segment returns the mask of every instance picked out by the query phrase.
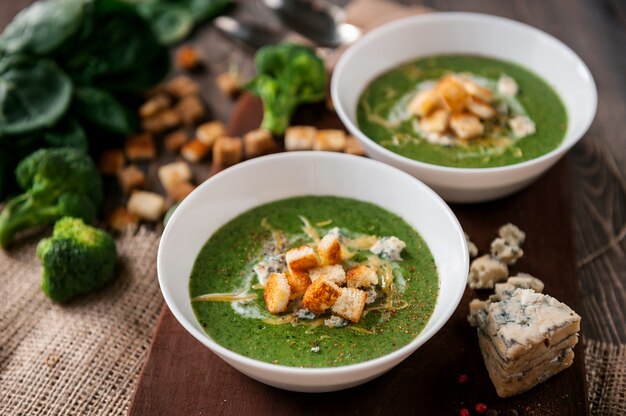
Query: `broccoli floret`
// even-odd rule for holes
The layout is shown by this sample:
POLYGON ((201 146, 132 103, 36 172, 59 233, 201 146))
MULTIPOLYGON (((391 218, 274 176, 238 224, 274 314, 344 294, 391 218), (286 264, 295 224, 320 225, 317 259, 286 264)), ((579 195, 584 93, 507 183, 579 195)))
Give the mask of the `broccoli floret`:
POLYGON ((11 242, 18 231, 46 224, 51 224, 65 216, 71 216, 81 218, 88 222, 92 221, 96 214, 97 208, 102 200, 102 185, 97 169, 88 155, 77 149, 64 147, 38 150, 20 162, 16 170, 17 183, 25 192, 9 200, 0 215, 0 246, 5 247, 11 242))
POLYGON ((283 134, 288 126, 294 111, 299 104, 318 102, 325 98, 326 90, 326 73, 323 61, 309 48, 301 45, 291 44, 282 44, 274 46, 266 46, 258 51, 255 57, 255 64, 258 74, 246 85, 247 89, 262 99, 264 107, 264 116, 261 128, 268 130, 276 134, 283 134))
POLYGON ((42 290, 51 299, 58 302, 66 302, 78 296, 101 288, 113 278, 116 259, 116 246, 111 236, 105 232, 84 223, 81 219, 66 217, 56 222, 53 233, 51 237, 40 241, 37 247, 37 255, 43 265, 42 290))

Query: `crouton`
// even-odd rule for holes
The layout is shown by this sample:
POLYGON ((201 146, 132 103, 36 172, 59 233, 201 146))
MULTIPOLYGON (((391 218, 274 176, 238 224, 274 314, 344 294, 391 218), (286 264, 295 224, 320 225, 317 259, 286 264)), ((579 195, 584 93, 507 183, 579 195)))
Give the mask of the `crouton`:
POLYGON ((142 188, 145 184, 145 174, 135 165, 130 165, 118 172, 118 180, 124 194, 128 194, 132 191, 136 189, 142 188))
POLYGON ((300 246, 302 247, 295 248, 288 250, 285 256, 285 259, 289 269, 291 270, 304 271, 313 268, 318 267, 319 263, 317 255, 312 247, 306 246, 300 246))
POLYGON ((311 281, 307 272, 294 270, 290 270, 287 274, 287 277, 289 284, 291 292, 290 298, 295 299, 300 297, 304 294, 311 283, 311 281))
POLYGON ((341 286, 346 283, 346 275, 345 271, 341 265, 327 265, 309 269, 309 276, 311 281, 314 282, 318 279, 322 278, 326 280, 341 286))
POLYGON ((272 135, 268 130, 258 129, 249 132, 244 136, 243 141, 245 153, 248 158, 251 158, 272 153, 276 151, 277 147, 272 135))
POLYGON ((166 109, 153 116, 142 119, 142 127, 145 131, 157 134, 176 127, 181 124, 181 117, 175 110, 171 109, 166 109))
POLYGON ((240 87, 237 76, 234 74, 229 72, 225 72, 217 76, 215 80, 218 88, 223 94, 229 97, 232 97, 236 95, 240 92, 240 87))
POLYGON ((360 142, 354 137, 350 135, 346 139, 346 143, 344 151, 345 153, 360 156, 365 156, 365 151, 360 142))
POLYGON ((218 138, 226 135, 226 129, 223 123, 219 121, 214 121, 201 124, 196 130, 196 138, 210 148, 212 148, 215 142, 218 138))
POLYGON ((353 288, 340 288, 340 295, 332 306, 331 311, 342 318, 356 323, 359 321, 365 306, 367 295, 365 291, 353 288))
POLYGON ((313 150, 330 151, 341 152, 344 150, 346 142, 346 135, 343 130, 333 129, 327 129, 323 130, 318 130, 316 133, 313 144, 313 150))
POLYGON ((453 114, 450 119, 450 126, 458 138, 462 140, 468 140, 480 136, 484 133, 484 125, 480 122, 479 118, 472 114, 466 113, 461 113, 457 114, 453 114))
POLYGON ((407 110, 409 114, 415 115, 421 117, 427 116, 438 107, 440 103, 438 95, 434 90, 425 90, 418 93, 411 101, 408 106, 407 110))
POLYGON ((99 169, 102 175, 115 175, 123 168, 125 161, 124 152, 120 149, 112 149, 103 151, 100 157, 99 164, 99 169))
POLYGON ((317 245, 317 251, 322 265, 333 265, 338 264, 342 261, 341 252, 341 246, 337 235, 326 234, 320 241, 317 245))
POLYGON ((191 162, 198 162, 202 160, 206 156, 211 149, 203 143, 198 139, 194 139, 183 146, 180 153, 182 157, 191 162))
POLYGON ((183 146, 184 146, 188 139, 187 133, 183 129, 177 130, 165 136, 164 141, 164 145, 165 149, 172 153, 176 152, 183 146))
POLYGON ((448 75, 441 79, 437 84, 435 88, 436 92, 439 94, 440 100, 444 108, 449 112, 454 113, 458 113, 464 110, 468 95, 464 87, 457 78, 451 75, 448 75))
POLYGON ((293 126, 287 128, 285 134, 285 147, 287 151, 308 150, 312 149, 317 130, 315 127, 307 126, 293 126))
POLYGON ((324 279, 318 279, 307 288, 303 298, 303 306, 315 314, 323 314, 328 308, 332 307, 335 302, 340 295, 340 288, 335 284, 324 279))
POLYGON ((176 51, 175 58, 175 66, 180 69, 190 71, 198 68, 201 62, 200 57, 197 50, 193 47, 188 45, 183 45, 176 51))
POLYGON ((139 220, 139 218, 136 214, 128 212, 125 207, 117 207, 111 212, 107 215, 106 222, 108 226, 117 231, 122 232, 129 226, 137 224, 139 220))
POLYGON ((160 93, 156 95, 148 100, 141 106, 139 110, 139 114, 141 118, 148 118, 156 115, 160 112, 168 108, 170 108, 172 103, 170 97, 165 94, 160 93))
POLYGON ((490 89, 479 84, 471 80, 466 77, 459 77, 458 79, 461 83, 468 94, 481 100, 487 103, 493 101, 493 94, 490 89))
POLYGON ((370 268, 364 265, 360 265, 351 269, 346 272, 346 283, 349 288, 369 288, 370 286, 378 284, 378 279, 375 272, 370 268))
POLYGON ((170 94, 180 98, 190 95, 199 93, 200 89, 199 85, 186 75, 180 75, 169 80, 164 86, 164 90, 170 94))
POLYGON ((242 160, 242 155, 243 147, 241 139, 236 137, 229 137, 225 136, 217 139, 214 145, 213 154, 214 152, 213 160, 218 166, 227 167, 236 164, 242 160))
POLYGON ((152 135, 149 133, 142 133, 126 139, 125 146, 125 152, 128 159, 132 161, 137 160, 148 160, 156 158, 156 147, 152 135))
POLYGON ((184 97, 176 104, 175 109, 180 116, 184 124, 191 125, 199 121, 204 118, 206 113, 204 105, 202 101, 198 95, 188 95, 184 97))
POLYGON ((180 161, 162 165, 158 171, 158 177, 165 190, 168 191, 180 183, 189 181, 192 177, 192 173, 189 166, 186 162, 180 161))
POLYGON ((420 130, 431 133, 441 133, 446 130, 448 125, 449 117, 448 113, 444 110, 440 109, 433 112, 429 115, 421 118, 419 124, 420 130))
POLYGON ((496 116, 496 110, 491 105, 484 101, 478 98, 470 97, 466 103, 467 110, 482 119, 490 119, 496 116))
POLYGON ((269 276, 264 293, 264 298, 267 310, 274 315, 286 311, 289 302, 290 294, 290 287, 287 276, 282 273, 273 273, 269 276))
POLYGON ((150 221, 156 221, 160 219, 163 213, 165 205, 164 198, 160 195, 155 193, 143 191, 134 191, 131 195, 127 204, 127 208, 130 213, 136 214, 139 218, 150 221))
POLYGON ((168 199, 174 202, 180 202, 188 196, 196 187, 190 182, 181 182, 171 188, 167 190, 168 199))

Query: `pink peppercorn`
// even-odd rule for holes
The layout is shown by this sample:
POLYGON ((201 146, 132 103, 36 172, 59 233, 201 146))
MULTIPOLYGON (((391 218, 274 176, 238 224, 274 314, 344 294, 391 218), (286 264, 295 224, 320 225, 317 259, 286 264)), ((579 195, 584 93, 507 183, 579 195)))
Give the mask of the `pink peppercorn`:
POLYGON ((484 413, 487 411, 488 407, 484 404, 483 403, 479 403, 475 405, 475 411, 480 414, 484 413))
POLYGON ((468 409, 466 408, 462 408, 459 412, 459 416, 470 416, 470 413, 468 409))
POLYGON ((464 384, 468 382, 469 380, 469 379, 468 375, 464 374, 460 374, 457 379, 457 383, 460 384, 464 384))

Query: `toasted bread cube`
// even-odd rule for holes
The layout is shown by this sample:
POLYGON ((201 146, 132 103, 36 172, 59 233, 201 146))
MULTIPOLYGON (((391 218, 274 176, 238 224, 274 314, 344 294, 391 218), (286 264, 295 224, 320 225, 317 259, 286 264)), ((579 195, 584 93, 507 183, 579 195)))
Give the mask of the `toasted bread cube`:
POLYGON ((345 153, 360 156, 365 156, 365 152, 364 149, 359 141, 353 136, 349 135, 346 139, 346 143, 344 151, 345 153))
POLYGON ((145 184, 145 175, 143 171, 139 169, 136 165, 130 165, 118 172, 118 180, 124 194, 128 194, 132 191, 136 189, 142 188, 145 184))
POLYGON ((178 151, 182 146, 184 146, 188 139, 187 133, 182 129, 173 132, 164 137, 164 146, 168 151, 173 153, 178 151))
POLYGON ((170 201, 176 202, 180 202, 188 196, 196 187, 190 182, 181 182, 171 188, 167 190, 167 194, 170 201))
POLYGON ((240 92, 240 87, 237 76, 234 73, 226 72, 221 74, 216 77, 216 83, 220 91, 225 95, 229 97, 232 97, 236 95, 240 92))
POLYGON ((333 265, 338 264, 342 261, 341 252, 341 246, 337 235, 326 234, 320 241, 317 246, 317 251, 322 265, 333 265))
POLYGON ((308 246, 303 246, 291 249, 287 251, 285 258, 287 265, 290 270, 305 271, 312 268, 318 267, 319 263, 317 255, 314 250, 314 249, 308 246))
POLYGON ((117 231, 122 232, 129 226, 137 224, 139 220, 139 218, 136 214, 128 212, 125 207, 116 207, 112 212, 107 215, 106 221, 109 227, 117 231))
POLYGON ((139 110, 139 114, 141 118, 148 118, 156 115, 160 112, 164 110, 169 108, 172 104, 171 99, 166 95, 161 93, 156 95, 148 100, 141 106, 139 110))
POLYGON ((456 77, 449 75, 440 80, 435 88, 439 96, 444 109, 452 113, 458 113, 464 110, 468 95, 463 85, 456 77))
POLYGON ((336 284, 336 285, 341 286, 346 283, 346 275, 345 271, 341 265, 337 264, 338 265, 329 265, 313 268, 308 271, 311 281, 315 282, 316 280, 321 278, 336 284))
POLYGON ((411 101, 408 106, 407 110, 409 114, 415 115, 421 117, 426 116, 436 109, 440 104, 439 97, 433 88, 432 90, 428 90, 420 91, 411 101))
POLYGON ((226 128, 222 122, 218 121, 214 121, 201 124, 196 130, 196 138, 210 148, 212 148, 215 142, 218 138, 226 135, 226 128))
POLYGON ((332 307, 335 302, 340 295, 340 288, 335 284, 324 279, 318 279, 307 288, 303 298, 303 306, 315 314, 323 314, 328 308, 332 307))
POLYGON ((166 83, 164 87, 165 91, 175 96, 180 98, 184 97, 188 95, 199 94, 200 88, 198 84, 186 75, 181 75, 171 79, 166 83))
POLYGON ((287 276, 283 273, 273 273, 269 276, 264 293, 264 298, 267 310, 273 314, 278 314, 286 311, 290 297, 290 287, 287 276))
POLYGON ((213 160, 218 166, 227 167, 239 163, 242 159, 243 147, 241 139, 236 137, 229 137, 225 136, 217 139, 214 145, 213 154, 214 152, 213 160))
POLYGON ((272 153, 276 151, 277 147, 272 135, 268 130, 258 129, 249 132, 244 136, 243 141, 245 153, 248 158, 251 158, 272 153))
POLYGON ((188 45, 183 45, 176 51, 175 58, 175 66, 180 69, 190 71, 196 69, 200 64, 200 57, 197 50, 193 47, 188 45))
POLYGON ((378 279, 376 273, 370 268, 364 265, 360 265, 351 269, 346 272, 346 283, 348 287, 353 288, 369 288, 370 286, 378 284, 378 279))
POLYGON ((468 140, 480 136, 484 133, 484 126, 476 116, 468 113, 461 113, 457 114, 453 114, 450 119, 450 126, 453 131, 460 140, 468 140))
POLYGON ((342 318, 356 323, 359 321, 365 306, 367 295, 364 291, 358 289, 347 287, 349 288, 340 288, 341 293, 331 308, 332 312, 342 318))
POLYGON ((158 171, 158 176, 165 190, 168 191, 177 185, 183 182, 189 182, 192 178, 192 173, 188 163, 182 161, 162 165, 158 171))
POLYGON ((149 133, 142 133, 126 139, 125 148, 125 153, 129 160, 147 160, 154 159, 156 155, 156 147, 152 135, 149 133))
POLYGON ((486 102, 478 98, 470 97, 466 104, 467 110, 482 119, 490 119, 496 116, 496 109, 486 102))
POLYGON ((181 118, 179 114, 173 109, 167 109, 155 115, 144 119, 142 119, 142 128, 148 132, 155 133, 160 133, 169 129, 177 127, 181 124, 181 118))
POLYGON ((100 172, 104 175, 116 175, 124 166, 125 161, 124 152, 120 149, 112 149, 103 151, 100 157, 99 166, 100 172))
POLYGON ((323 130, 318 130, 315 136, 313 144, 313 150, 330 151, 341 152, 344 150, 346 143, 346 135, 343 130, 333 129, 327 129, 323 130))
POLYGON ((165 202, 164 198, 160 195, 152 192, 140 191, 134 191, 131 195, 127 204, 127 208, 130 213, 136 214, 139 218, 150 221, 156 221, 160 219, 164 212, 165 202))
POLYGON ((182 120, 186 125, 191 125, 199 121, 204 118, 206 113, 204 105, 202 101, 198 95, 192 94, 184 97, 178 102, 175 108, 182 120))
POLYGON ((291 293, 290 298, 295 299, 303 296, 307 289, 311 283, 308 273, 303 271, 299 271, 291 269, 287 274, 287 278, 291 289, 291 293))
POLYGON ((313 144, 317 131, 316 127, 306 126, 293 126, 287 128, 285 134, 285 148, 287 151, 310 150, 313 148, 313 144))
POLYGON ((493 95, 492 91, 488 88, 481 85, 465 77, 460 77, 459 80, 462 84, 465 90, 468 94, 481 100, 488 103, 493 100, 493 95))
POLYGON ((442 133, 447 129, 449 118, 448 112, 444 110, 440 109, 435 111, 429 115, 421 118, 419 123, 420 129, 426 132, 433 133, 442 133))
POLYGON ((202 160, 206 156, 211 149, 203 143, 198 139, 194 139, 183 146, 180 153, 182 157, 191 162, 198 162, 202 160))

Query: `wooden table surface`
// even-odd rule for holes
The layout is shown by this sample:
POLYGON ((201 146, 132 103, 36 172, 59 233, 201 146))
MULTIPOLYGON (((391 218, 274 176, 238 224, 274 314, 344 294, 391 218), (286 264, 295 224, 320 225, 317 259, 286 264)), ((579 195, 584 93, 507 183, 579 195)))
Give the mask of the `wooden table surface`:
MULTIPOLYGON (((577 265, 576 274, 581 290, 584 310, 583 328, 586 338, 614 343, 626 343, 626 259, 624 254, 626 230, 626 152, 623 147, 626 139, 626 3, 622 0, 548 0, 532 2, 525 0, 427 0, 423 1, 401 1, 408 4, 421 4, 443 11, 469 11, 489 13, 515 19, 535 26, 555 36, 566 43, 586 62, 595 78, 599 95, 598 113, 591 129, 571 153, 571 177, 574 205, 574 232, 577 265)), ((236 47, 207 25, 191 41, 199 46, 207 62, 208 76, 202 80, 203 93, 215 118, 228 121, 233 104, 224 99, 213 82, 213 76, 225 71, 231 63, 238 65, 244 75, 251 73, 251 54, 236 47)), ((261 19, 268 24, 277 26, 277 21, 264 9, 260 0, 241 0, 236 15, 251 19, 261 19)), ((0 1, 0 29, 4 27, 13 16, 32 0, 0 1)), ((551 204, 547 201, 537 201, 537 216, 541 215, 541 204, 551 204)))

